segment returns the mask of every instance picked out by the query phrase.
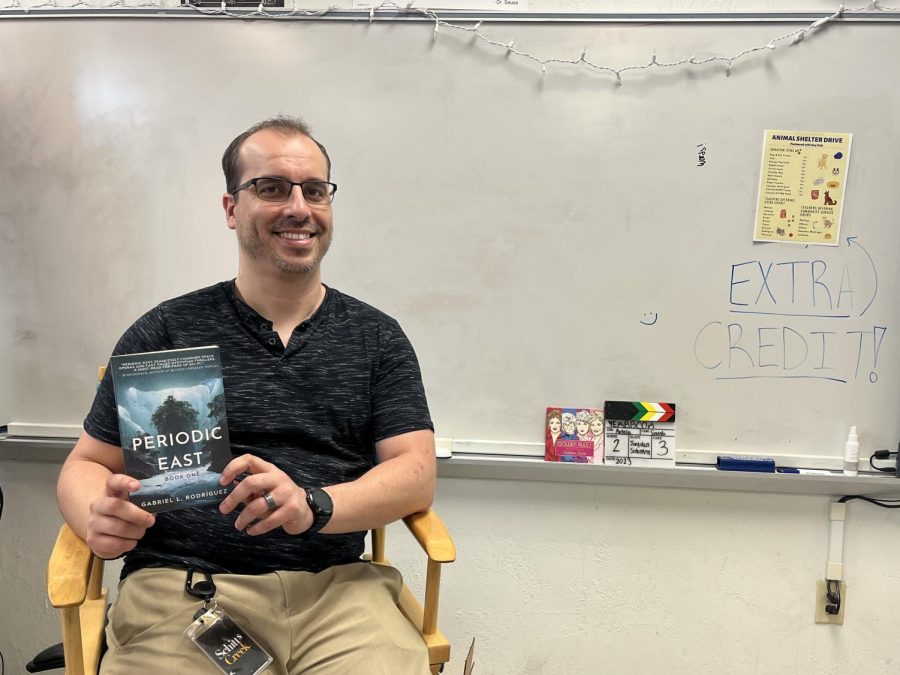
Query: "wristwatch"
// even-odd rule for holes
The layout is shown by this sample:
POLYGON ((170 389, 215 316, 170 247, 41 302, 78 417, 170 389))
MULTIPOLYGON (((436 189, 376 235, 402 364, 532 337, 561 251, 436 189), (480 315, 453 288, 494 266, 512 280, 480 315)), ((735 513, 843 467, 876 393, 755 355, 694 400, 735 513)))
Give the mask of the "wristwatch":
POLYGON ((333 502, 329 494, 321 488, 313 487, 305 487, 306 496, 306 500, 313 514, 313 523, 306 533, 309 534, 315 534, 325 527, 330 520, 333 514, 333 502))

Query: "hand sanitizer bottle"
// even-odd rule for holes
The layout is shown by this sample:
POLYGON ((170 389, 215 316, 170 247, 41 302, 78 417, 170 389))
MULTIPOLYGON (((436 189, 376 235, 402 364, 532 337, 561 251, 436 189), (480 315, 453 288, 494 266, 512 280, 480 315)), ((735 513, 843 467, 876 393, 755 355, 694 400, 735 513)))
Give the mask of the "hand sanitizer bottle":
POLYGON ((856 426, 851 426, 845 448, 844 467, 843 475, 850 476, 858 476, 859 451, 859 445, 856 426))

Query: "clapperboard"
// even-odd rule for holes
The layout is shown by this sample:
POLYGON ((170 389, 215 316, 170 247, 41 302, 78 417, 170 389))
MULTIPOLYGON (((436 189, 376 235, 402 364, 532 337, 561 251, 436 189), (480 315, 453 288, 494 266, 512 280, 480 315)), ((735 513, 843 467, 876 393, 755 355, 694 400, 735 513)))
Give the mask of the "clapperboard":
POLYGON ((675 467, 675 403, 651 402, 607 401, 604 407, 605 413, 604 464, 630 466, 675 467))

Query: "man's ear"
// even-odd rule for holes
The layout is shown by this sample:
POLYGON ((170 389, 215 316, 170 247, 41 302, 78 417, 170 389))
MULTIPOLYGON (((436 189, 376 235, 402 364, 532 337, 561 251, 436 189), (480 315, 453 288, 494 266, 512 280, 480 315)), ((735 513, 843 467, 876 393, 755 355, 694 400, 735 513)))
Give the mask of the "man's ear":
POLYGON ((236 229, 236 225, 234 215, 234 211, 236 207, 235 198, 232 194, 226 192, 223 195, 222 202, 226 217, 226 223, 228 228, 233 230, 236 229))

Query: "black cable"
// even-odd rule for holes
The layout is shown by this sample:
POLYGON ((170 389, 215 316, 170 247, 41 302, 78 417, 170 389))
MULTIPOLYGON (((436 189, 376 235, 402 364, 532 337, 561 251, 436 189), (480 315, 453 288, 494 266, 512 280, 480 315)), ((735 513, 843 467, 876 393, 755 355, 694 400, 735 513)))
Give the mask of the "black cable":
POLYGON ((838 501, 840 503, 844 503, 850 500, 859 499, 884 508, 900 508, 900 499, 876 499, 859 495, 842 496, 838 501))
POLYGON ((883 467, 875 466, 873 460, 877 459, 880 460, 884 460, 896 455, 899 453, 886 450, 876 450, 869 458, 869 463, 871 468, 878 471, 888 473, 896 474, 896 466, 888 467, 883 467))

